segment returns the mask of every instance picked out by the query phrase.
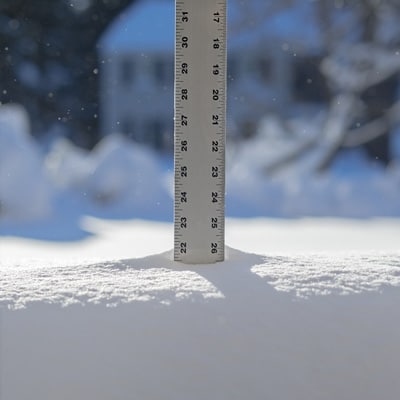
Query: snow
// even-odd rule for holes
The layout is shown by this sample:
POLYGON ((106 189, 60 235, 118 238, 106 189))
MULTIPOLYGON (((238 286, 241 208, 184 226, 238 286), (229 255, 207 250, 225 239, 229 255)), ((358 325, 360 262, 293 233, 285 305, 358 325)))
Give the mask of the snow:
MULTIPOLYGON (((0 400, 49 399, 149 399, 184 400, 209 399, 388 400, 400 398, 398 371, 400 352, 400 157, 387 169, 369 161, 361 151, 344 151, 327 172, 315 174, 315 167, 327 147, 323 140, 294 163, 277 167, 277 162, 308 142, 313 143, 319 137, 326 115, 289 121, 284 127, 277 119, 266 116, 256 138, 238 146, 229 142, 227 177, 226 261, 211 265, 186 265, 172 261, 172 162, 112 132, 90 152, 79 149, 65 139, 56 139, 46 152, 30 135, 27 114, 19 105, 1 105, 0 110, 0 400)), ((173 49, 173 26, 166 27, 173 19, 173 2, 159 1, 161 9, 152 2, 140 2, 121 16, 104 45, 107 49, 135 46, 148 50, 173 49), (152 37, 146 15, 152 16, 152 37)), ((268 28, 259 25, 262 35, 283 28, 294 37, 299 27, 304 35, 317 36, 311 23, 293 25, 293 16, 277 14, 268 28)), ((34 86, 38 78, 28 64, 19 72, 24 80, 34 86)), ((383 60, 382 77, 399 61, 393 57, 383 60)), ((253 42, 255 32, 242 35, 237 45, 253 42)), ((307 1, 304 9, 295 19, 309 22, 307 1)), ((366 77, 356 74, 352 82, 360 89, 366 77)), ((332 134, 338 134, 341 117, 332 120, 332 134)), ((72 1, 78 11, 84 11, 87 1, 72 1)), ((342 64, 338 61, 325 67, 336 71, 342 64)), ((238 2, 244 10, 251 2, 238 2)), ((54 79, 61 76, 55 69, 54 79)))
POLYGON ((0 392, 2 400, 70 398, 217 399, 340 399, 364 400, 380 398, 396 399, 400 392, 397 366, 400 350, 398 339, 400 334, 400 252, 398 246, 400 220, 343 221, 333 220, 227 220, 227 261, 213 265, 189 266, 173 262, 169 246, 172 240, 172 225, 167 223, 140 221, 106 221, 89 217, 84 224, 94 235, 86 241, 55 243, 10 237, 0 238, 0 305, 0 392))
MULTIPOLYGON (((260 5, 259 0, 250 1, 234 0, 227 3, 228 21, 228 34, 229 38, 228 45, 231 49, 253 47, 257 44, 266 45, 265 41, 267 37, 270 43, 278 40, 277 47, 287 45, 286 41, 293 42, 293 36, 298 42, 307 43, 307 46, 315 48, 320 46, 318 28, 311 2, 294 2, 288 11, 277 12, 265 23, 265 15, 259 11, 260 5), (293 22, 297 20, 307 21, 307 24, 298 24, 293 22), (243 29, 243 26, 250 26, 252 29, 243 29), (254 20, 255 15, 261 19, 254 20), (240 35, 236 34, 240 31, 240 35)), ((134 50, 150 52, 157 51, 174 51, 174 22, 175 5, 173 0, 142 0, 134 4, 121 14, 105 33, 100 42, 100 48, 104 54, 134 50)))
POLYGON ((229 153, 227 180, 227 215, 244 217, 253 216, 297 217, 302 216, 331 216, 353 218, 367 218, 371 216, 400 216, 400 162, 395 160, 388 170, 377 164, 372 163, 360 149, 344 152, 339 155, 329 170, 323 173, 315 174, 316 166, 324 153, 326 144, 320 137, 320 133, 323 128, 320 117, 313 120, 298 120, 292 122, 293 127, 286 134, 280 134, 273 117, 261 124, 259 136, 229 153), (317 144, 313 149, 302 152, 303 156, 296 161, 276 170, 276 163, 306 143, 314 143, 317 139, 317 144), (270 174, 271 169, 274 173, 270 174))
POLYGON ((43 158, 37 145, 30 136, 29 129, 29 120, 26 112, 20 105, 0 105, 0 219, 7 218, 22 220, 43 217, 51 211, 51 199, 52 193, 51 186, 44 173, 43 158))
POLYGON ((280 10, 273 6, 263 3, 258 0, 235 0, 227 2, 228 18, 228 44, 233 48, 243 49, 248 47, 261 46, 267 46, 274 43, 285 51, 291 50, 295 57, 297 50, 303 50, 305 46, 309 51, 321 48, 321 36, 319 30, 316 13, 313 2, 309 1, 291 1, 289 7, 280 10), (302 24, 296 23, 303 20, 302 24))
POLYGON ((167 211, 165 205, 169 206, 171 201, 156 154, 151 150, 136 144, 122 135, 114 134, 106 137, 89 153, 77 148, 71 143, 65 139, 57 140, 45 162, 53 182, 61 189, 70 189, 82 194, 95 204, 104 206, 121 212, 138 209, 142 217, 152 215, 153 218, 161 218, 167 211))
POLYGON ((197 267, 180 265, 173 262, 171 251, 165 249, 172 241, 172 226, 167 223, 136 221, 109 222, 88 216, 82 223, 93 236, 85 241, 59 244, 33 241, 29 239, 2 238, 0 242, 2 279, 0 283, 0 305, 17 308, 29 306, 33 302, 42 302, 64 306, 77 303, 115 305, 138 301, 154 301, 161 304, 185 298, 218 298, 223 295, 213 286, 198 277, 199 270, 238 268, 252 259, 251 271, 266 280, 270 286, 279 291, 285 291, 300 297, 316 295, 359 293, 380 290, 383 286, 400 286, 400 263, 398 243, 400 232, 400 222, 395 220, 354 221, 320 220, 307 219, 283 222, 263 219, 245 220, 229 220, 227 227, 227 240, 246 252, 227 248, 227 261, 221 265, 197 267))
POLYGON ((209 265, 185 265, 172 261, 172 174, 170 162, 118 135, 109 135, 91 152, 80 150, 64 139, 57 139, 46 154, 29 135, 29 125, 22 108, 0 107, 0 195, 2 202, 0 217, 0 400, 72 398, 77 399, 227 399, 371 400, 399 398, 398 362, 400 355, 400 219, 400 172, 396 162, 387 170, 368 162, 360 152, 344 153, 326 174, 313 173, 313 164, 320 151, 317 145, 314 155, 269 175, 267 169, 289 148, 295 149, 306 134, 311 141, 320 130, 320 120, 291 121, 291 134, 284 139, 276 134, 278 121, 265 120, 256 139, 236 148, 229 148, 227 210, 229 216, 254 216, 259 218, 226 219, 226 262, 209 265), (324 218, 293 218, 310 214, 324 218))
MULTIPOLYGON (((32 265, 28 267, 3 268, 1 304, 16 308, 21 308, 36 302, 55 304, 66 306, 73 304, 101 304, 113 306, 140 301, 147 301, 167 305, 183 300, 197 301, 224 298, 223 293, 200 275, 198 269, 189 270, 171 262, 171 252, 139 259, 54 267, 50 269, 32 265)), ((380 291, 385 286, 400 286, 399 267, 399 254, 365 255, 361 258, 357 255, 349 255, 345 257, 333 259, 326 256, 257 256, 228 250, 228 261, 215 270, 235 269, 232 259, 241 265, 253 259, 251 272, 263 279, 277 291, 287 292, 295 296, 307 298, 312 295, 355 294, 380 291)))
MULTIPOLYGON (((29 124, 24 110, 14 105, 0 107, 0 232, 13 232, 29 236, 32 231, 41 237, 54 235, 56 231, 61 239, 85 235, 76 221, 85 215, 119 218, 142 218, 160 221, 172 221, 173 183, 172 162, 164 159, 151 150, 135 143, 117 134, 109 134, 90 152, 78 148, 65 139, 56 139, 47 152, 42 151, 29 133, 29 124)), ((270 174, 277 162, 307 142, 315 142, 320 135, 324 118, 292 120, 287 123, 290 129, 282 134, 276 135, 282 128, 273 117, 266 117, 256 138, 236 146, 230 142, 227 151, 227 215, 234 217, 255 217, 262 216, 292 218, 306 216, 359 218, 400 216, 400 159, 395 161, 386 169, 369 161, 360 150, 343 152, 326 172, 318 174, 314 172, 326 144, 321 141, 296 162, 285 166, 270 174)))
POLYGON ((175 9, 174 2, 169 0, 143 0, 134 4, 119 16, 111 25, 103 36, 99 45, 101 50, 106 53, 110 53, 130 50, 163 51, 168 50, 173 51, 174 47, 174 27, 175 9))
POLYGON ((373 44, 363 44, 353 45, 346 44, 339 47, 331 57, 327 57, 322 64, 322 71, 340 90, 345 91, 361 92, 370 87, 381 82, 397 73, 400 68, 400 57, 394 52, 373 44))

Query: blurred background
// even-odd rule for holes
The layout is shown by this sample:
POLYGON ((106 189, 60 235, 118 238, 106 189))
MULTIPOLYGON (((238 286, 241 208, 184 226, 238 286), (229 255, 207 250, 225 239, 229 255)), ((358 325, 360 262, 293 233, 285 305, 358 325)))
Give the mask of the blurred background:
MULTIPOLYGON (((84 214, 112 218, 137 218, 172 221, 173 163, 174 0, 45 0, 1 0, 0 9, 0 234, 24 234, 55 239, 78 238, 79 220, 84 214)), ((227 215, 234 217, 273 217, 294 218, 308 216, 363 218, 400 216, 400 23, 400 0, 228 0, 227 215)))

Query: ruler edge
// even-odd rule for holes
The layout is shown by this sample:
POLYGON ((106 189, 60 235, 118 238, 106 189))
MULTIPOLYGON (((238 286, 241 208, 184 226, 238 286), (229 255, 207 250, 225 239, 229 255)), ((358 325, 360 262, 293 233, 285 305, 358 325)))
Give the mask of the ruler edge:
POLYGON ((176 199, 178 191, 177 184, 177 174, 176 163, 177 159, 176 155, 177 137, 176 121, 177 111, 177 79, 180 75, 177 72, 177 44, 178 20, 177 15, 178 9, 178 5, 184 5, 185 0, 175 0, 175 14, 174 63, 174 214, 173 218, 174 224, 174 241, 173 260, 180 263, 193 265, 194 264, 213 264, 219 262, 223 262, 225 259, 225 219, 226 197, 226 125, 227 95, 227 24, 228 4, 228 0, 219 0, 214 2, 223 10, 223 25, 219 29, 222 33, 224 47, 220 55, 223 67, 223 78, 220 84, 223 89, 223 108, 222 112, 224 116, 223 126, 221 128, 223 139, 224 148, 222 154, 223 173, 218 184, 220 186, 222 186, 221 194, 222 198, 222 206, 220 212, 222 219, 221 227, 216 237, 221 237, 222 247, 218 254, 218 257, 207 262, 185 261, 185 257, 178 252, 177 239, 181 230, 179 229, 177 221, 178 207, 176 199))

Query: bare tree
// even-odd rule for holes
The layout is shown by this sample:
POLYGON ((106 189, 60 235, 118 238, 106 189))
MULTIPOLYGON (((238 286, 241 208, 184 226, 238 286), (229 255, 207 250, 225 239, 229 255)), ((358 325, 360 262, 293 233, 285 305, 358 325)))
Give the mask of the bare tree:
MULTIPOLYGON (((297 146, 266 166, 266 172, 270 174, 296 162, 307 153, 314 150, 318 152, 315 162, 315 171, 323 171, 327 169, 340 151, 344 148, 362 146, 372 158, 377 159, 386 164, 389 162, 389 134, 399 122, 399 105, 396 101, 396 94, 399 83, 400 59, 400 31, 398 22, 400 18, 400 2, 396 0, 317 0, 307 3, 311 10, 306 21, 300 21, 303 25, 314 24, 319 41, 319 55, 316 59, 325 81, 327 89, 326 118, 319 135, 315 137, 305 137, 297 146)), ((265 24, 279 13, 288 11, 292 7, 306 5, 300 0, 275 1, 262 3, 252 0, 251 4, 239 19, 237 30, 251 29, 255 24, 265 24)), ((295 133, 288 131, 289 137, 295 133)), ((298 38, 293 38, 294 43, 298 38)))
MULTIPOLYGON (((321 171, 327 169, 340 149, 347 147, 364 146, 370 155, 386 164, 390 161, 389 152, 389 135, 393 127, 400 122, 397 112, 400 104, 396 102, 396 91, 399 84, 400 58, 397 39, 399 32, 392 19, 400 17, 400 3, 392 1, 378 1, 368 0, 343 2, 342 8, 347 7, 343 12, 348 12, 351 16, 354 23, 345 30, 337 28, 334 17, 329 18, 331 22, 327 30, 327 40, 330 51, 321 64, 322 70, 333 89, 332 105, 331 109, 336 107, 339 97, 347 96, 353 98, 353 106, 349 106, 342 118, 346 122, 342 128, 342 132, 331 145, 319 162, 317 169, 321 171)), ((327 1, 320 1, 316 3, 321 8, 326 8, 327 1)), ((334 10, 325 10, 323 14, 334 15, 334 10)), ((329 136, 328 129, 324 136, 329 136)))

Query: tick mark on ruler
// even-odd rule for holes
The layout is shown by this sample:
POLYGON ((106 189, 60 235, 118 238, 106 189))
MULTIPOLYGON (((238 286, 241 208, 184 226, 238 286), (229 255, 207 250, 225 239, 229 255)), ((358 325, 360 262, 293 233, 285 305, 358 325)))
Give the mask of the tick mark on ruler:
POLYGON ((190 263, 209 263, 224 260, 224 217, 225 181, 225 118, 226 100, 225 96, 226 76, 226 1, 208 0, 180 0, 176 2, 175 89, 175 184, 174 227, 175 234, 174 256, 175 260, 190 263), (215 125, 216 129, 204 129, 199 121, 210 121, 210 114, 208 110, 213 110, 210 127, 215 125), (214 224, 205 223, 215 218, 214 224))

